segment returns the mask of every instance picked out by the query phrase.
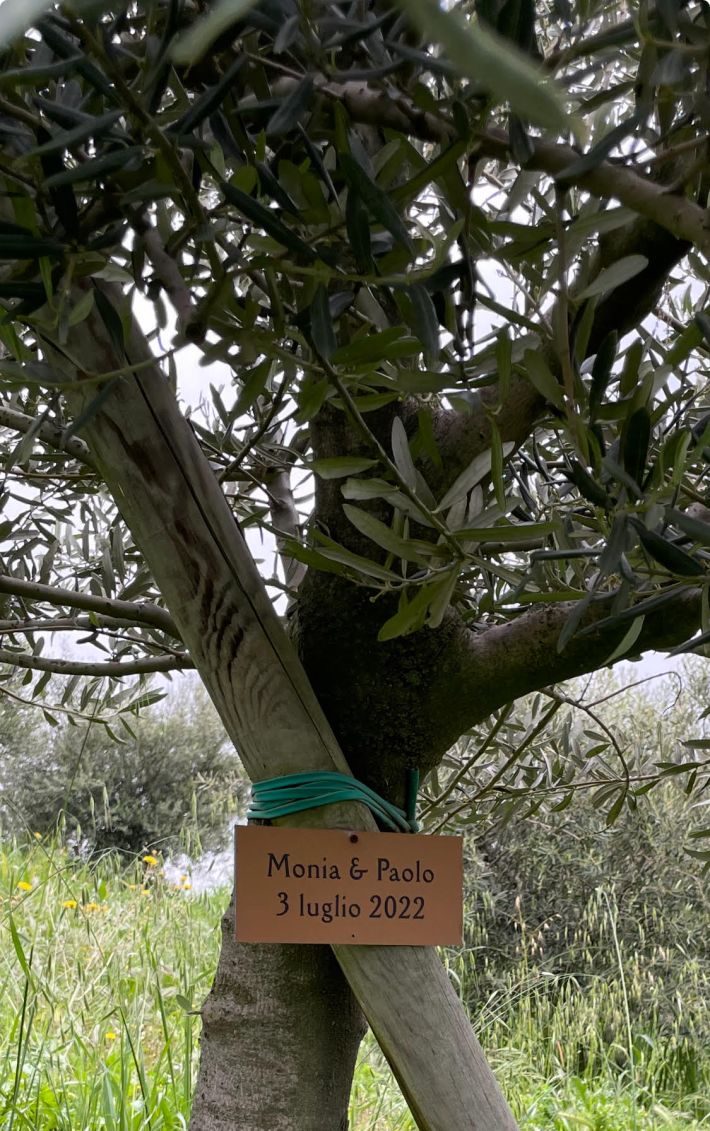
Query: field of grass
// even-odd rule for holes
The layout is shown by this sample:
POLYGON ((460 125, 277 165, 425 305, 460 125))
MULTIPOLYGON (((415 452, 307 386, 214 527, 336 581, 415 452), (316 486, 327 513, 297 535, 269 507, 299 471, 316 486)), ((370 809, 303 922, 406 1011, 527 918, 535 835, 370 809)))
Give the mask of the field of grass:
MULTIPOLYGON (((0 846, 0 1128, 5 1131, 171 1131, 186 1128, 199 1042, 199 1019, 194 1012, 208 990, 217 956, 219 918, 228 894, 194 895, 187 876, 172 885, 162 876, 160 863, 147 856, 126 868, 109 856, 90 867, 40 839, 29 847, 0 846)), ((613 896, 602 891, 588 912, 579 953, 594 954, 603 928, 606 962, 600 975, 590 968, 562 975, 547 969, 521 937, 517 964, 500 973, 486 945, 484 916, 468 923, 466 950, 447 954, 451 976, 469 1002, 478 1001, 473 1022, 524 1131, 642 1131, 710 1127, 710 975, 688 954, 678 954, 673 986, 664 984, 657 969, 615 942, 613 896)), ((355 1131, 413 1131, 414 1127, 375 1047, 365 1043, 352 1096, 352 1124, 355 1131)))

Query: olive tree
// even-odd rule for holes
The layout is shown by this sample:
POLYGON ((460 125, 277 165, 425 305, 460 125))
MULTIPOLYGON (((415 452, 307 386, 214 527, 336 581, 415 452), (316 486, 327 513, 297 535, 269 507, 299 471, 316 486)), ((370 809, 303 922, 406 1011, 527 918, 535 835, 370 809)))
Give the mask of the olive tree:
POLYGON ((18 705, 8 691, 23 695, 16 682, 3 684, 5 693, 0 698, 0 825, 5 833, 25 840, 29 834, 54 835, 58 830, 68 842, 94 854, 110 851, 141 856, 145 851, 206 853, 224 846, 228 814, 244 810, 241 801, 246 789, 243 773, 204 689, 189 676, 177 684, 159 707, 124 716, 118 732, 112 738, 96 720, 80 724, 72 712, 62 720, 54 713, 50 726, 36 709, 18 705))
MULTIPOLYGON (((210 10, 180 1, 5 5, 0 90, 3 393, 0 414, 5 447, 2 663, 27 671, 27 695, 41 701, 52 672, 68 676, 64 698, 43 708, 94 716, 116 729, 147 692, 130 680, 196 666, 252 779, 309 769, 347 769, 392 800, 402 801, 408 767, 431 779, 459 736, 520 696, 649 648, 701 647, 708 641, 706 476, 708 463, 707 170, 707 10, 671 0, 631 15, 618 3, 512 0, 440 8, 434 0, 297 5, 296 0, 222 0, 210 10), (196 357, 204 368, 205 411, 187 418, 179 388, 196 357), (64 659, 54 651, 59 631, 93 643, 103 655, 64 659), (275 542, 280 564, 257 567, 250 551, 261 531, 275 542)), ((515 1127, 437 956, 427 949, 237 946, 229 912, 215 985, 203 1009, 202 1067, 193 1112, 194 1131, 232 1128, 342 1129, 352 1070, 366 1015, 422 1129, 515 1127)), ((354 806, 315 811, 303 821, 368 827, 369 817, 354 806)))

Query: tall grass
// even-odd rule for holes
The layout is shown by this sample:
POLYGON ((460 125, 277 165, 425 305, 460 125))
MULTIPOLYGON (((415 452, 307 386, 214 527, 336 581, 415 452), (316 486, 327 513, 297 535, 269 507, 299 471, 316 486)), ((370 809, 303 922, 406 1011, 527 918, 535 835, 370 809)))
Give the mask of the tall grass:
MULTIPOLYGON (((208 989, 217 958, 220 917, 229 893, 193 894, 187 879, 171 886, 150 859, 139 859, 127 868, 108 855, 90 864, 71 858, 63 849, 39 840, 30 846, 0 848, 0 1127, 5 1131, 166 1131, 187 1127, 199 1036, 198 1007, 208 989)), ((567 956, 546 956, 537 933, 528 931, 519 907, 515 963, 505 963, 488 946, 486 901, 481 901, 468 915, 466 947, 445 955, 451 978, 470 1005, 476 1029, 524 1129, 616 1131, 710 1127, 710 975, 688 954, 675 954, 672 985, 660 972, 668 970, 668 955, 644 956, 614 941, 614 892, 598 892, 590 901, 567 956)), ((352 1120, 355 1131, 410 1131, 414 1126, 375 1046, 369 1041, 363 1048, 352 1098, 352 1120)))
POLYGON ((167 1131, 187 1126, 198 1030, 196 1010, 209 987, 218 952, 217 924, 227 893, 192 897, 185 880, 174 888, 163 880, 158 867, 140 859, 126 870, 110 855, 91 865, 72 860, 65 851, 38 843, 28 851, 17 849, 0 852, 0 893, 4 939, 0 959, 0 1127, 9 1131, 40 1128, 44 1131, 167 1131))

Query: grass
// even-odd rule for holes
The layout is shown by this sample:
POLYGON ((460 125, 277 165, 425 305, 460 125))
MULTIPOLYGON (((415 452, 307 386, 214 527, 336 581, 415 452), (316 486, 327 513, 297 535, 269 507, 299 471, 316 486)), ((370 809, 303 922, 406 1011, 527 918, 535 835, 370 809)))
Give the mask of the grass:
MULTIPOLYGON (((171 886, 148 857, 124 868, 111 856, 90 865, 72 858, 63 850, 38 839, 33 846, 0 848, 0 1126, 5 1131, 165 1131, 186 1128, 197 1062, 199 1019, 195 1012, 209 988, 217 957, 219 920, 228 893, 193 894, 186 880, 171 886)), ((552 969, 520 922, 515 963, 502 964, 487 945, 485 905, 469 917, 466 948, 446 955, 451 976, 473 1008, 474 1024, 524 1131, 642 1131, 710 1127, 710 975, 689 955, 676 955, 672 985, 660 975, 660 958, 628 951, 616 935, 613 893, 603 892, 592 900, 575 940, 576 971, 552 969)), ((352 1123, 355 1131, 410 1131, 414 1126, 377 1048, 365 1042, 352 1095, 352 1123)))

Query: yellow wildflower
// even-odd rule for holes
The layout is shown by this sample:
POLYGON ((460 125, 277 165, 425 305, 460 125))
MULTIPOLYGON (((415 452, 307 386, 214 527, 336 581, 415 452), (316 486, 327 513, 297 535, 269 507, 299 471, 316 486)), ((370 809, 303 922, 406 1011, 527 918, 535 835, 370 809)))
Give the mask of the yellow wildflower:
POLYGON ((187 874, 182 874, 180 877, 180 882, 184 883, 189 881, 189 875, 187 874))
POLYGON ((41 840, 42 836, 41 832, 36 831, 32 834, 36 840, 41 840))
POLYGON ((66 909, 75 909, 77 906, 77 901, 73 899, 69 899, 62 902, 62 907, 66 909))
POLYGON ((83 910, 86 912, 94 912, 99 910, 99 904, 95 902, 89 902, 83 905, 83 910))
POLYGON ((140 892, 140 894, 144 896, 152 894, 149 888, 143 887, 140 892))
POLYGON ((32 884, 26 881, 19 881, 16 886, 19 890, 24 892, 28 892, 32 891, 32 884))
POLYGON ((107 1031, 105 1035, 105 1039, 109 1041, 113 1041, 117 1039, 118 1034, 113 1031, 107 1031))
POLYGON ((139 889, 140 885, 136 884, 128 884, 128 889, 132 891, 136 891, 139 889))
POLYGON ((182 884, 182 889, 187 891, 192 889, 192 885, 190 882, 186 882, 182 884))
POLYGON ((147 864, 149 867, 153 867, 158 864, 158 860, 155 856, 148 854, 143 857, 143 862, 147 864))

